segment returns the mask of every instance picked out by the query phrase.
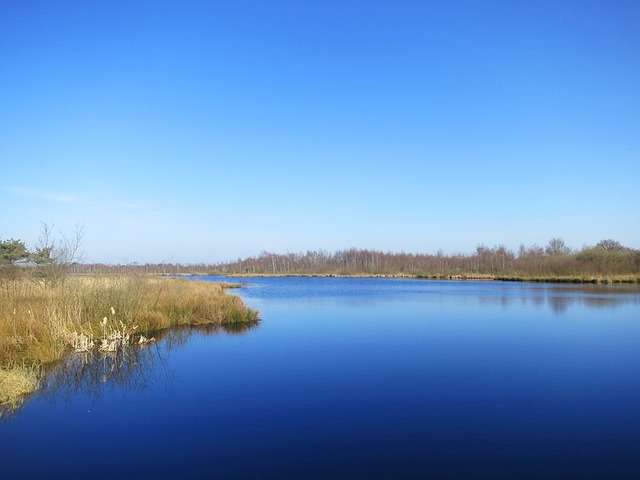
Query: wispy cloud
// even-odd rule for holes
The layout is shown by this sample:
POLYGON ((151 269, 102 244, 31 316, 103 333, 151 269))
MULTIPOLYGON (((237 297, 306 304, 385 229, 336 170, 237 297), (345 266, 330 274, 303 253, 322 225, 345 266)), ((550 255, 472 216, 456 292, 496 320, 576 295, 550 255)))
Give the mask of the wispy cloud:
POLYGON ((56 192, 35 188, 21 187, 12 187, 7 190, 13 194, 18 196, 34 198, 42 200, 63 203, 73 203, 78 202, 80 198, 76 195, 56 192))
POLYGON ((115 215, 122 218, 130 217, 140 219, 165 217, 167 213, 167 205, 159 205, 135 198, 129 198, 126 193, 120 192, 110 185, 93 186, 93 193, 70 193, 35 187, 7 187, 3 189, 10 194, 18 197, 27 198, 53 203, 73 205, 83 208, 89 208, 94 212, 115 215), (100 191, 111 193, 107 196, 96 194, 100 191))

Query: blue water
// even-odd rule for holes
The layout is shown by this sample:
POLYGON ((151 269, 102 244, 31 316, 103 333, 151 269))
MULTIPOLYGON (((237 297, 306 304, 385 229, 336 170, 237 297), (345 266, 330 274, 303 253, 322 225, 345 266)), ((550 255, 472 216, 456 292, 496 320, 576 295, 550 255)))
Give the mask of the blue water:
POLYGON ((488 282, 453 282, 397 279, 249 278, 242 289, 232 291, 262 313, 259 326, 246 332, 182 331, 122 359, 68 359, 67 366, 51 374, 44 389, 14 415, 0 420, 0 475, 4 478, 436 478, 640 478, 640 290, 637 286, 553 285, 488 282))

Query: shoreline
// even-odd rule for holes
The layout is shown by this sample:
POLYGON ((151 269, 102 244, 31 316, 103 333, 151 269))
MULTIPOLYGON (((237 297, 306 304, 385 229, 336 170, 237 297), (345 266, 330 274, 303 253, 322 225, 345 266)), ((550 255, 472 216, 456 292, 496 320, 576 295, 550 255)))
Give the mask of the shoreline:
POLYGON ((115 277, 93 276, 79 278, 71 276, 55 286, 45 285, 28 278, 19 279, 5 292, 0 305, 0 418, 8 411, 15 411, 29 395, 38 390, 46 371, 68 355, 101 353, 111 355, 123 348, 133 348, 155 342, 153 335, 160 337, 166 332, 185 327, 218 327, 222 330, 233 332, 257 325, 260 321, 258 312, 245 305, 239 297, 225 292, 226 288, 236 288, 241 286, 218 282, 194 282, 183 279, 144 277, 122 275, 115 277))
POLYGON ((256 273, 217 273, 213 272, 209 274, 178 274, 182 276, 218 276, 226 278, 284 278, 288 277, 315 278, 379 278, 408 279, 470 281, 492 281, 525 283, 590 284, 640 284, 640 276, 633 275, 569 276, 533 276, 473 274, 431 275, 407 274, 369 274, 365 273, 359 274, 330 274, 296 273, 278 274, 256 273))

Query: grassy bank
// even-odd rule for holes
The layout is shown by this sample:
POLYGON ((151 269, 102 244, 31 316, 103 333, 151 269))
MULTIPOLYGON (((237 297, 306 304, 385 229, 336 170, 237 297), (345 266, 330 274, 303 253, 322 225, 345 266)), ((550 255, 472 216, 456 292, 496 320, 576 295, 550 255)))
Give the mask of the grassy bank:
POLYGON ((38 382, 47 365, 60 359, 69 352, 95 349, 109 351, 124 343, 140 343, 150 341, 154 333, 173 327, 189 325, 231 325, 258 321, 257 312, 246 307, 239 298, 225 293, 223 285, 206 282, 194 282, 182 279, 139 276, 93 277, 69 278, 53 287, 27 279, 17 279, 3 285, 0 291, 0 404, 16 406, 24 395, 38 388, 38 382))

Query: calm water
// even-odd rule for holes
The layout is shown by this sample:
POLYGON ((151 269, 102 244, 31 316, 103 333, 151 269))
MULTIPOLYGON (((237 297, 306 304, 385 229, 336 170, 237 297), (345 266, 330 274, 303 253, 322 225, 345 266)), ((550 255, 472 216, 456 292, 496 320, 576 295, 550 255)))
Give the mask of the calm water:
POLYGON ((50 376, 43 392, 30 400, 16 415, 0 420, 0 475, 4 478, 502 478, 640 478, 640 291, 639 287, 544 285, 486 282, 451 282, 389 279, 247 278, 245 289, 233 291, 262 313, 259 327, 243 332, 206 331, 178 332, 148 348, 132 351, 118 359, 70 357, 65 368, 50 376))

